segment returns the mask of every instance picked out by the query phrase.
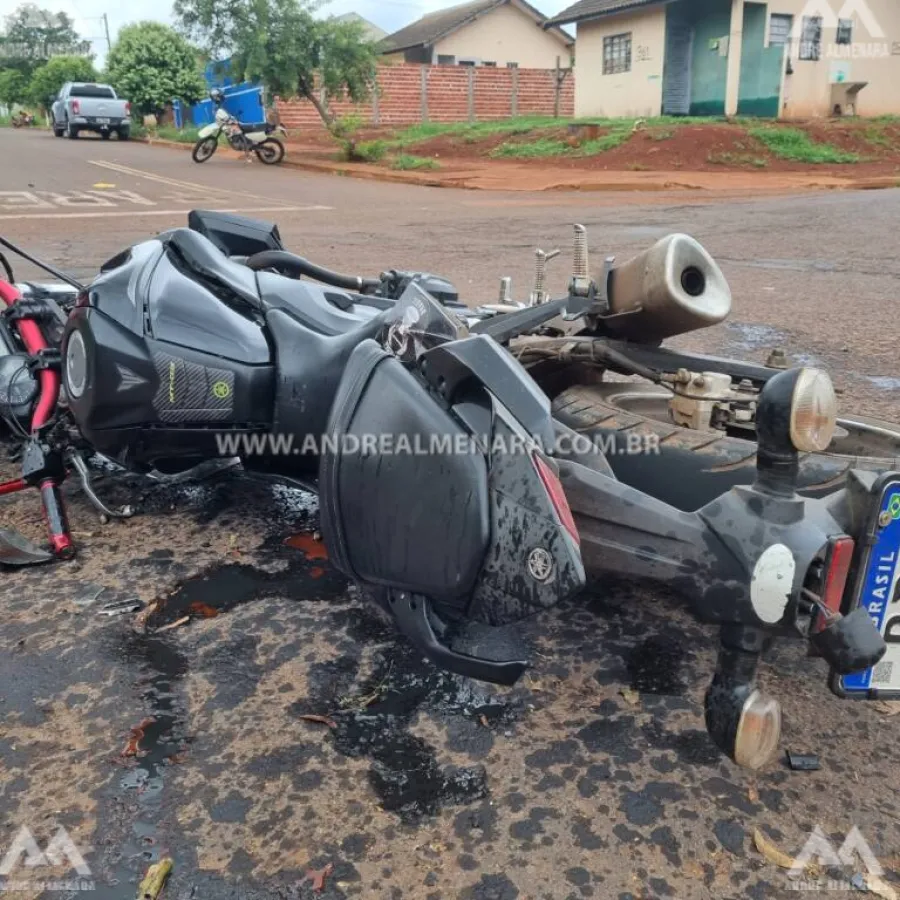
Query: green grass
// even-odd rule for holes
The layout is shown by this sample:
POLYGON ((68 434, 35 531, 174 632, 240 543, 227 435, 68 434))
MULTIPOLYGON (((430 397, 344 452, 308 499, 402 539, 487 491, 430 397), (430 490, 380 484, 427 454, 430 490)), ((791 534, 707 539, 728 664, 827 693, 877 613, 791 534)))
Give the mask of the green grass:
POLYGON ((632 133, 631 128, 619 128, 601 136, 574 146, 562 141, 550 138, 541 138, 528 142, 508 142, 497 147, 490 155, 495 158, 542 158, 568 156, 583 157, 595 156, 616 148, 630 139, 632 133))
POLYGON ((884 148, 891 148, 897 143, 895 138, 888 134, 883 127, 873 125, 865 129, 864 134, 865 140, 871 145, 884 148))
POLYGON ((543 138, 532 142, 516 143, 504 143, 491 152, 491 156, 495 158, 538 158, 563 156, 572 153, 573 148, 564 142, 552 139, 543 138))
MULTIPOLYGON (((156 136, 161 139, 168 140, 180 143, 188 143, 193 144, 198 140, 199 134, 199 128, 193 127, 178 129, 173 126, 159 126, 156 130, 156 136)), ((134 126, 132 126, 132 132, 134 132, 134 126)))
POLYGON ((402 171, 425 170, 434 170, 440 168, 440 164, 434 159, 405 154, 401 154, 394 159, 391 164, 391 169, 402 171))
POLYGON ((441 137, 450 136, 471 143, 498 135, 525 134, 535 130, 565 127, 570 120, 539 116, 524 116, 500 121, 441 123, 422 123, 410 126, 397 132, 390 141, 392 147, 400 149, 441 137))
POLYGON ((776 156, 783 159, 811 164, 857 163, 861 160, 858 154, 846 152, 828 144, 815 143, 805 132, 795 128, 775 127, 754 127, 749 130, 751 136, 762 143, 776 156))
POLYGON ((706 159, 710 164, 730 166, 751 165, 756 168, 766 168, 769 164, 765 158, 748 153, 719 152, 721 153, 710 153, 706 159))
POLYGON ((355 161, 373 163, 380 161, 387 153, 389 149, 389 142, 382 140, 375 140, 361 142, 356 144, 348 143, 347 152, 348 159, 355 161))

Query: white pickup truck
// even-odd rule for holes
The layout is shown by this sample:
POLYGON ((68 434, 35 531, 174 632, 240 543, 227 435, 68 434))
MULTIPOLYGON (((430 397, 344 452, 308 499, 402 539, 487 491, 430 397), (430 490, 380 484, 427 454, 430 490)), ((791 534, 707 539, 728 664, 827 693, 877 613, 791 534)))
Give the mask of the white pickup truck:
POLYGON ((131 106, 129 101, 118 98, 113 88, 107 85, 92 83, 66 82, 51 106, 52 125, 55 136, 76 139, 81 131, 91 131, 100 133, 103 139, 108 139, 115 130, 120 140, 126 140, 130 137, 131 106))

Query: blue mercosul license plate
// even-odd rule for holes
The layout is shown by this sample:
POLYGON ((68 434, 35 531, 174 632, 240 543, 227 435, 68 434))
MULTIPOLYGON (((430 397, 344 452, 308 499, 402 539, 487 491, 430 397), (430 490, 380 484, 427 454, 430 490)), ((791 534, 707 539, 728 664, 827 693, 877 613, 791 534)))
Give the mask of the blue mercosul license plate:
POLYGON ((861 572, 858 605, 866 609, 888 645, 886 656, 868 671, 844 677, 839 681, 839 690, 850 696, 886 699, 900 698, 900 475, 889 476, 882 489, 875 519, 870 531, 872 543, 865 556, 861 572))

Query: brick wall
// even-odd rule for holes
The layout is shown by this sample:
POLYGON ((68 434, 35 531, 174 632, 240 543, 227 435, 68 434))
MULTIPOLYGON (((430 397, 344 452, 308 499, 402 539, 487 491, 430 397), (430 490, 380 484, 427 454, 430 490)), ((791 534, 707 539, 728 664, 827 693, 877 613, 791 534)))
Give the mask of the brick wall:
MULTIPOLYGON (((378 90, 368 102, 359 106, 345 101, 330 101, 330 107, 340 117, 354 112, 368 125, 405 125, 424 121, 443 122, 496 120, 518 115, 553 115, 556 95, 556 74, 553 70, 442 66, 397 65, 379 67, 378 90)), ((314 107, 307 100, 277 100, 277 107, 283 124, 289 129, 322 125, 314 107)), ((559 100, 560 116, 574 116, 574 73, 569 73, 560 90, 559 100)))

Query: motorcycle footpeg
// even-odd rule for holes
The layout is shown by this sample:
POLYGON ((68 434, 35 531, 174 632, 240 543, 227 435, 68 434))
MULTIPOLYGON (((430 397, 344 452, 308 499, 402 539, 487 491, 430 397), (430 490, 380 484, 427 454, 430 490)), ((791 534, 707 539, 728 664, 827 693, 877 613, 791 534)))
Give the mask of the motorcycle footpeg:
POLYGON ((430 618, 431 613, 429 600, 425 597, 404 592, 391 592, 388 597, 388 609, 395 621, 399 631, 430 661, 439 668, 476 680, 507 686, 515 684, 528 667, 528 661, 510 660, 498 661, 458 653, 440 642, 435 634, 430 618))
POLYGON ((860 607, 848 615, 833 618, 818 632, 810 635, 809 640, 820 656, 824 658, 835 672, 840 675, 849 675, 867 670, 877 664, 887 652, 887 644, 870 617, 867 609, 860 607))
POLYGON ((125 519, 133 517, 135 511, 129 506, 125 506, 115 510, 109 507, 99 498, 94 489, 89 468, 79 453, 72 453, 69 458, 78 476, 83 491, 91 504, 104 516, 110 519, 125 519))

